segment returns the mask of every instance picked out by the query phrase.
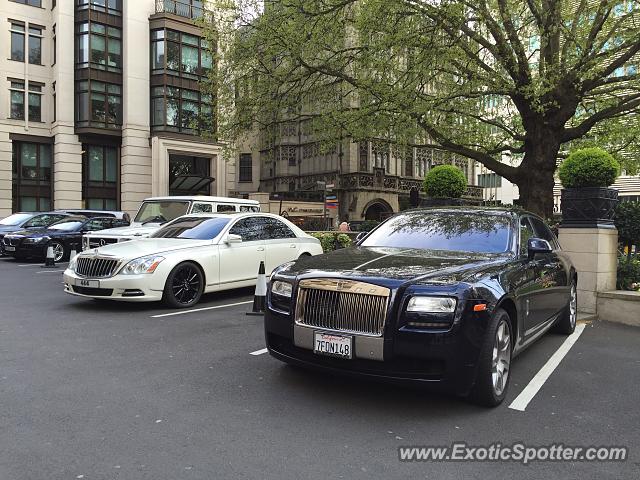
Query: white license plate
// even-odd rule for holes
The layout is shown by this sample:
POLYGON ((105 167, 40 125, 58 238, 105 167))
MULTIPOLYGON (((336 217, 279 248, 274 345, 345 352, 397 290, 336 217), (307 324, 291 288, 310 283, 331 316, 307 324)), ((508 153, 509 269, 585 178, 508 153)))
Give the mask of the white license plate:
POLYGON ((75 284, 77 286, 92 288, 100 288, 100 282, 101 281, 97 280, 76 279, 75 284))
POLYGON ((12 246, 4 246, 4 250, 8 252, 14 252, 16 251, 16 247, 12 246))
POLYGON ((314 332, 314 346, 313 351, 317 354, 332 356, 348 359, 352 359, 353 349, 353 337, 318 332, 314 332))

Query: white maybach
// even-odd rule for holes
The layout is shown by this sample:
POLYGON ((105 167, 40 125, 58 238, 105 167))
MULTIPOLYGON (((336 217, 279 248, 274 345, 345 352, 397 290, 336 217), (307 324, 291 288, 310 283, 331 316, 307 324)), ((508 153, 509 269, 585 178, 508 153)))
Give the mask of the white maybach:
POLYGON ((112 244, 82 252, 73 259, 64 273, 64 290, 69 294, 91 298, 130 301, 162 301, 169 306, 177 308, 189 307, 197 303, 203 293, 255 285, 260 263, 264 262, 267 275, 277 266, 304 256, 323 254, 319 240, 310 236, 292 223, 278 215, 263 213, 240 213, 220 214, 187 214, 163 226, 148 238, 112 244))

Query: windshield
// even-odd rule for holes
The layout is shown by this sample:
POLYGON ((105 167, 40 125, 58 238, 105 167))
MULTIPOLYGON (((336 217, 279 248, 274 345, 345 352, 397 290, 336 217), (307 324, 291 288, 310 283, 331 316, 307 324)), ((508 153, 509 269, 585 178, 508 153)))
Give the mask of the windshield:
POLYGON ((135 222, 144 223, 164 223, 175 219, 187 213, 189 206, 189 201, 155 201, 153 202, 143 202, 134 220, 135 222))
POLYGON ((15 226, 19 225, 26 220, 27 220, 33 216, 30 214, 23 214, 17 213, 19 214, 14 214, 7 217, 1 220, 0 221, 0 225, 11 226, 15 226))
POLYGON ((45 214, 37 215, 32 218, 25 223, 23 227, 27 228, 34 227, 44 227, 49 225, 65 217, 65 215, 45 214))
POLYGON ((362 246, 393 247, 455 251, 493 253, 503 253, 508 251, 511 225, 510 219, 506 216, 464 213, 434 212, 423 211, 406 213, 393 217, 371 233, 361 244, 362 246))
POLYGON ((65 222, 60 222, 50 226, 49 229, 54 230, 68 231, 72 231, 78 229, 85 222, 79 221, 63 221, 65 222))
POLYGON ((185 217, 177 220, 159 230, 150 236, 152 238, 175 238, 186 239, 209 240, 217 237, 229 222, 231 218, 211 218, 185 217))

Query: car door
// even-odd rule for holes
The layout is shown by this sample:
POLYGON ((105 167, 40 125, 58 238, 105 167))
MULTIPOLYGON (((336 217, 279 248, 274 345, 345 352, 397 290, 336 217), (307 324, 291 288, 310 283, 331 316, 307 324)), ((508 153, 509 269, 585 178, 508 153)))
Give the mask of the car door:
POLYGON ((295 234, 284 222, 272 217, 261 217, 260 219, 264 224, 264 235, 266 250, 266 271, 268 275, 273 269, 282 264, 298 258, 299 252, 299 243, 295 234))
POLYGON ((558 314, 567 305, 569 298, 569 289, 568 276, 564 264, 559 255, 560 248, 559 243, 551 231, 543 221, 535 217, 530 217, 530 219, 537 237, 548 241, 554 251, 548 254, 539 254, 537 266, 542 288, 545 294, 544 310, 543 315, 546 320, 558 314))
POLYGON ((255 284, 259 267, 261 261, 265 261, 265 242, 263 238, 263 223, 259 222, 257 217, 247 217, 237 220, 228 231, 229 234, 238 235, 243 239, 241 243, 228 243, 221 242, 219 247, 220 267, 220 283, 222 287, 235 283, 239 286, 255 284))
POLYGON ((521 216, 520 221, 519 244, 519 272, 517 276, 518 280, 515 287, 523 324, 523 334, 525 341, 537 332, 544 320, 546 306, 538 271, 538 264, 541 259, 528 259, 528 239, 536 236, 536 234, 529 216, 521 216))

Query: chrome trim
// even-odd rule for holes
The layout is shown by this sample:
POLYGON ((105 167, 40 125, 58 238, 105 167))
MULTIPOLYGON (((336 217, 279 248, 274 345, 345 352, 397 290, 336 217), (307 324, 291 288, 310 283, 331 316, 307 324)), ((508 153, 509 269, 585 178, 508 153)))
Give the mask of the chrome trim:
POLYGON ((114 258, 101 256, 92 256, 80 255, 76 257, 76 265, 74 271, 78 277, 87 278, 109 278, 114 276, 121 266, 123 260, 114 258))
POLYGON ((363 282, 339 279, 307 279, 300 281, 297 296, 295 311, 295 324, 302 326, 343 333, 373 337, 383 337, 389 301, 391 292, 388 288, 363 282))

